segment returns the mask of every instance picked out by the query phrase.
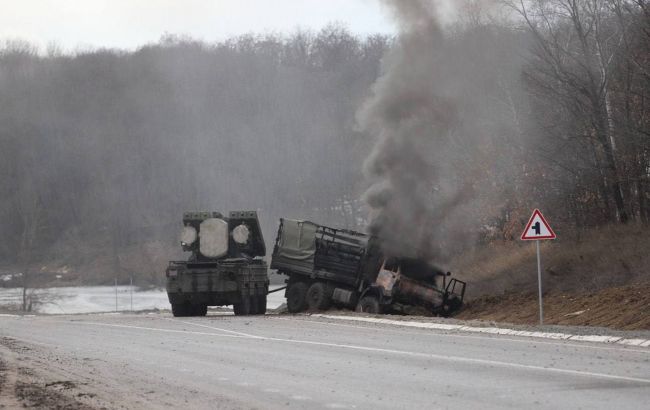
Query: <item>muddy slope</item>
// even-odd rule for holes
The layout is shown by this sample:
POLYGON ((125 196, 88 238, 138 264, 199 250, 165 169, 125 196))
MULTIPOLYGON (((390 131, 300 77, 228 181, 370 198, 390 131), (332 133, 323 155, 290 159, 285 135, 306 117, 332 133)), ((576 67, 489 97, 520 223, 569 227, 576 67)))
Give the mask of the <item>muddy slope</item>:
MULTIPOLYGON (((591 292, 561 292, 553 291, 544 295, 545 324, 605 327, 624 330, 650 330, 650 282, 625 286, 607 288, 591 292)), ((463 310, 454 318, 466 320, 476 319, 519 324, 534 324, 538 322, 538 301, 536 293, 525 292, 519 293, 512 292, 497 296, 483 296, 468 302, 463 310)))

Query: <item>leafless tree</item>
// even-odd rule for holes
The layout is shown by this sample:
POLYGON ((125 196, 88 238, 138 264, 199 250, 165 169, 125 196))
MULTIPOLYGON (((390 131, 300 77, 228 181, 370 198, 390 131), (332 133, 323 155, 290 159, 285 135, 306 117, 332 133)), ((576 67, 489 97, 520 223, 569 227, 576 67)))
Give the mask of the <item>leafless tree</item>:
POLYGON ((24 311, 31 311, 33 302, 33 290, 31 290, 33 278, 33 267, 36 249, 35 245, 43 231, 45 222, 45 216, 43 204, 36 185, 33 180, 25 180, 16 195, 15 202, 16 210, 22 226, 22 230, 20 235, 18 252, 20 264, 22 268, 22 300, 21 309, 24 311))
POLYGON ((626 41, 630 34, 631 18, 614 18, 615 13, 621 14, 624 2, 611 0, 541 0, 525 1, 504 1, 522 17, 530 33, 534 36, 535 42, 534 58, 527 71, 529 80, 548 100, 560 105, 575 120, 582 121, 583 127, 577 131, 580 135, 561 135, 562 139, 584 138, 584 149, 592 151, 591 157, 601 177, 602 192, 607 206, 611 197, 616 220, 627 223, 630 217, 625 186, 626 167, 622 162, 620 146, 626 142, 619 141, 623 136, 616 124, 612 91, 618 63, 624 54, 626 41))

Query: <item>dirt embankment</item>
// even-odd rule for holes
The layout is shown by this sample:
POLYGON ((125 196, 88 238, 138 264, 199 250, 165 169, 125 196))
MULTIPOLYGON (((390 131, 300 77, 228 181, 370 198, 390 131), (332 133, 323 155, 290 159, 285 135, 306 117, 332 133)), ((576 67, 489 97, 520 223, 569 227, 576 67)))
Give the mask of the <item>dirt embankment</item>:
MULTIPOLYGON (((650 253, 647 249, 650 238, 650 231, 644 226, 631 225, 598 228, 580 235, 560 234, 558 241, 546 241, 542 243, 542 257, 545 321, 549 324, 588 326, 599 326, 627 330, 650 329, 650 253)), ((479 319, 520 324, 535 324, 538 320, 537 278, 535 249, 533 243, 514 242, 494 243, 460 256, 452 263, 461 278, 468 281, 467 306, 456 318, 461 319, 479 319)))
MULTIPOLYGON (((566 293, 555 291, 544 294, 544 324, 605 327, 623 330, 650 330, 650 283, 607 288, 591 292, 566 293)), ((463 320, 471 320, 475 319, 518 324, 537 324, 539 319, 538 297, 536 293, 523 292, 523 293, 510 292, 500 296, 485 296, 469 301, 464 308, 455 318, 463 320)))

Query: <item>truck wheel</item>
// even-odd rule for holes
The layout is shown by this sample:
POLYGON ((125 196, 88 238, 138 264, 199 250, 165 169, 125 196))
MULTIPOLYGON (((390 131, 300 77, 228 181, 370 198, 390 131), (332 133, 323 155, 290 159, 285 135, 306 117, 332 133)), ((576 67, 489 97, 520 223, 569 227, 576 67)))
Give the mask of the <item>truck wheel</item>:
POLYGON ((294 282, 287 290, 286 296, 287 302, 287 309, 289 313, 298 313, 304 311, 307 307, 306 299, 307 289, 307 284, 303 282, 294 282))
POLYGON ((206 316, 207 314, 207 305, 203 304, 204 305, 193 305, 192 308, 193 312, 192 312, 194 316, 206 316))
POLYGON ((259 306, 258 314, 263 315, 266 313, 267 307, 267 295, 259 295, 257 296, 258 300, 258 308, 259 306))
POLYGON ((382 313, 381 306, 378 299, 374 296, 364 296, 359 302, 356 307, 356 311, 359 312, 374 314, 378 314, 382 313))
POLYGON ((258 315, 260 309, 258 295, 253 295, 249 297, 251 309, 250 307, 250 314, 254 315, 258 315))
POLYGON ((331 305, 331 293, 328 288, 326 284, 322 282, 316 282, 311 285, 307 291, 306 297, 308 306, 310 310, 327 310, 331 305))
POLYGON ((175 304, 172 304, 172 313, 174 317, 183 317, 188 316, 190 306, 186 303, 179 303, 175 304))
POLYGON ((247 296, 245 298, 242 294, 241 300, 239 303, 235 303, 233 306, 234 313, 236 316, 247 315, 251 314, 251 298, 247 296))
POLYGON ((461 300, 457 297, 452 297, 444 304, 441 310, 440 315, 444 317, 449 317, 454 313, 459 310, 462 305, 462 304, 461 300))

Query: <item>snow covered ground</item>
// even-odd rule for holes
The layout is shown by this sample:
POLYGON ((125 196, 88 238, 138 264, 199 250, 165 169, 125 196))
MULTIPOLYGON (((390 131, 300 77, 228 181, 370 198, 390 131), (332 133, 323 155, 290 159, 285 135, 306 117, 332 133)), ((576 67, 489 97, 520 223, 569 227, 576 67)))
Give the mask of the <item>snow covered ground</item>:
MULTIPOLYGON (((92 313, 99 312, 130 311, 132 306, 134 311, 157 309, 171 309, 165 290, 154 290, 138 291, 128 286, 111 287, 107 286, 95 286, 91 287, 63 287, 39 289, 35 290, 38 299, 42 301, 33 308, 39 313, 50 314, 92 313)), ((0 288, 0 306, 7 305, 20 305, 22 298, 22 288, 0 288)), ((267 309, 275 309, 285 302, 283 290, 268 295, 267 309)), ((271 286, 272 290, 281 286, 271 286)))

